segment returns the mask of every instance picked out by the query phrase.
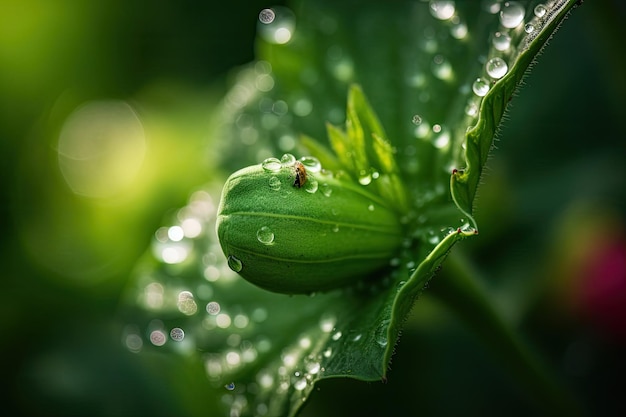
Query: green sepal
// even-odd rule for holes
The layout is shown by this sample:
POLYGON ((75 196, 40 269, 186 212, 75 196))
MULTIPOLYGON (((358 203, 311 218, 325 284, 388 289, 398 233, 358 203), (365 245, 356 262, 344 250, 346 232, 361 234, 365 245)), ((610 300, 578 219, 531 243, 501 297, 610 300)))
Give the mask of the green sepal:
POLYGON ((266 170, 261 164, 239 170, 228 179, 224 187, 217 217, 217 232, 222 249, 233 269, 249 282, 271 291, 290 294, 320 292, 347 286, 380 274, 380 270, 389 266, 389 261, 399 251, 403 236, 398 214, 386 201, 348 178, 333 175, 329 171, 308 172, 306 181, 301 188, 294 186, 295 169, 292 164, 273 171, 266 170))

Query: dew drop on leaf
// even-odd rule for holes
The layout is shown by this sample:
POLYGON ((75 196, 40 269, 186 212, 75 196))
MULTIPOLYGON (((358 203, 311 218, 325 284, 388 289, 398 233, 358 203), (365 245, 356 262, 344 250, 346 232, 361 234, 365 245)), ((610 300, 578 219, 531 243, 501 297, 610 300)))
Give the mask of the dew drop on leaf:
POLYGON ((321 184, 320 189, 323 195, 327 197, 330 197, 332 193, 332 188, 327 184, 329 183, 322 183, 322 186, 321 184))
POLYGON ((458 23, 453 23, 452 27, 450 28, 450 32, 453 37, 460 40, 465 38, 467 36, 468 32, 468 28, 466 24, 462 22, 456 22, 458 23))
POLYGON ((265 245, 270 245, 274 242, 274 238, 275 236, 272 230, 267 226, 263 226, 258 230, 256 235, 259 242, 265 245))
POLYGON ((276 158, 266 158, 262 163, 262 168, 267 172, 278 172, 281 168, 282 166, 280 161, 276 158))
POLYGON ((500 22, 503 27, 508 28, 514 28, 518 26, 523 21, 525 14, 525 10, 522 5, 517 2, 513 1, 505 2, 500 11, 500 22))
POLYGON ((281 187, 281 182, 279 178, 275 176, 271 176, 268 182, 271 189, 275 191, 278 191, 281 187))
POLYGON ((371 183, 372 179, 372 178, 371 174, 365 171, 362 171, 359 176, 358 181, 361 185, 368 185, 371 183))
POLYGON ((535 16, 539 18, 543 17, 547 12, 547 10, 546 6, 542 4, 537 4, 539 5, 535 6, 534 11, 535 16))
POLYGON ((485 67, 488 75, 495 79, 499 79, 503 77, 508 72, 508 67, 505 61, 502 58, 496 57, 491 59, 487 62, 485 67))
POLYGON ((442 20, 448 20, 454 15, 455 11, 455 5, 454 1, 439 0, 435 1, 431 0, 429 6, 430 11, 431 15, 437 19, 442 20))
POLYGON ((307 381, 306 378, 298 378, 294 383, 294 387, 297 391, 301 391, 305 389, 307 385, 307 381))
POLYGON ((314 375, 320 372, 321 367, 319 362, 308 362, 305 366, 306 369, 309 374, 314 375))
POLYGON ((294 165, 296 161, 296 160, 295 156, 289 153, 286 153, 281 157, 280 161, 283 167, 290 167, 294 165))
POLYGON ((312 194, 318 191, 318 183, 316 180, 312 179, 306 182, 304 187, 306 191, 312 194))
POLYGON ((336 317, 333 315, 324 315, 319 322, 320 328, 323 332, 327 333, 331 332, 334 327, 336 321, 336 317))
POLYGON ((496 32, 493 37, 493 38, 492 42, 495 49, 499 51, 505 51, 509 49, 511 44, 511 38, 507 33, 503 32, 496 32))
POLYGON ((239 272, 242 270, 243 266, 242 262, 239 259, 232 255, 229 255, 227 259, 228 266, 235 272, 239 272))
POLYGON ((305 167, 308 171, 315 173, 320 172, 322 168, 320 161, 316 158, 311 156, 306 156, 301 158, 301 162, 305 167))
POLYGON ((472 102, 467 103, 467 105, 465 108, 465 114, 466 114, 471 117, 475 117, 478 113, 478 104, 474 103, 476 102, 470 101, 472 102))
POLYGON ((488 81, 483 78, 477 78, 472 85, 472 90, 477 96, 482 97, 486 95, 489 90, 489 85, 488 81))

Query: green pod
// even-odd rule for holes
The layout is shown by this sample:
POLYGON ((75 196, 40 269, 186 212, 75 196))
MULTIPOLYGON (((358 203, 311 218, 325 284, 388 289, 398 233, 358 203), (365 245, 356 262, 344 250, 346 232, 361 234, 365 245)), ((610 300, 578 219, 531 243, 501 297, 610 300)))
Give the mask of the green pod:
POLYGON ((232 269, 253 284, 271 291, 292 294, 325 291, 352 284, 389 265, 390 259, 397 253, 402 241, 402 228, 398 219, 399 215, 380 198, 368 192, 365 187, 350 180, 341 178, 312 167, 303 173, 304 166, 298 163, 284 164, 273 158, 271 162, 244 168, 231 175, 225 184, 219 206, 216 227, 220 243, 232 269))

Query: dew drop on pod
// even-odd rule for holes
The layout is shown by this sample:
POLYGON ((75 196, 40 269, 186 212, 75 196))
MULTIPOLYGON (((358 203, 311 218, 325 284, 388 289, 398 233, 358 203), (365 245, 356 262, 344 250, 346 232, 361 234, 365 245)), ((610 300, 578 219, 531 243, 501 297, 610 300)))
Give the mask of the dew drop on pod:
POLYGON ((290 294, 319 292, 350 285, 371 276, 387 265, 402 244, 402 232, 397 213, 381 198, 370 193, 365 187, 346 177, 334 176, 315 164, 307 165, 286 154, 282 161, 272 157, 261 164, 242 169, 229 176, 222 193, 216 226, 220 244, 231 268, 251 283, 271 291, 290 294))

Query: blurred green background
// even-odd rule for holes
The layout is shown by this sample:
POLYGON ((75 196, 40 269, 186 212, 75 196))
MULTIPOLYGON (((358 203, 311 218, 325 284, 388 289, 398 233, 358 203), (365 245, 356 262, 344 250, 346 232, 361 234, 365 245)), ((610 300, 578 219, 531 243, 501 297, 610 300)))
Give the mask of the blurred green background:
MULTIPOLYGON (((213 415, 201 397, 208 388, 201 365, 170 357, 139 358, 122 347, 118 303, 133 267, 168 211, 183 205, 193 188, 206 183, 215 172, 209 135, 219 116, 216 111, 235 68, 254 59, 254 39, 258 12, 274 3, 238 0, 228 2, 154 1, 0 0, 0 179, 2 231, 0 256, 3 264, 0 298, 1 351, 7 383, 2 404, 10 415, 213 415), (87 132, 103 120, 113 129, 78 147, 75 132, 87 132)), ((623 48, 625 9, 621 2, 588 1, 575 11, 548 46, 511 107, 476 203, 481 235, 454 248, 476 261, 500 307, 598 416, 625 410, 617 385, 626 371, 626 137, 623 130, 622 100, 626 97, 626 52, 623 48)), ((522 416, 534 410, 500 364, 459 319, 442 308, 436 297, 437 278, 416 307, 397 348, 387 384, 340 380, 322 381, 302 415, 449 415, 503 412, 522 416)))

